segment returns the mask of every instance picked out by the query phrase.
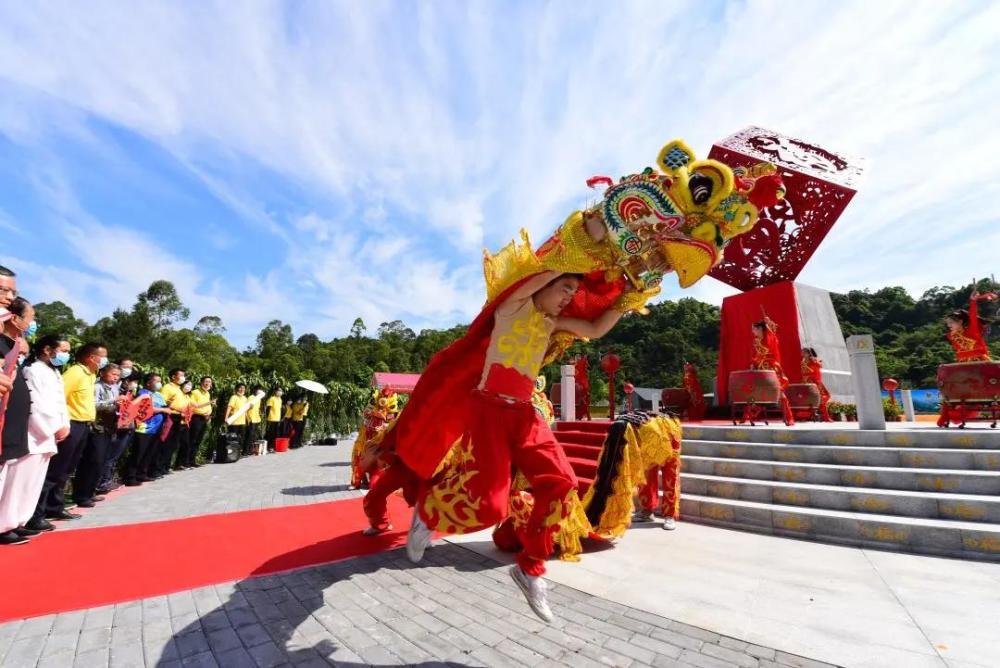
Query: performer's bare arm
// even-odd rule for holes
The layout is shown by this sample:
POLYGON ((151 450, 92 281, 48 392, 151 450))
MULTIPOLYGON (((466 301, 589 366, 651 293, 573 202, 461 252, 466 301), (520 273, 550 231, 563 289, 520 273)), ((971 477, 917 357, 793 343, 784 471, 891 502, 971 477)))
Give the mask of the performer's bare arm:
POLYGON ((537 292, 562 275, 562 272, 552 271, 547 271, 539 274, 525 281, 525 283, 512 293, 506 301, 508 304, 517 301, 522 301, 532 297, 537 292))
POLYGON ((622 317, 623 313, 612 308, 606 311, 593 321, 589 321, 577 318, 557 318, 555 325, 555 331, 567 331, 580 337, 591 339, 599 338, 607 334, 622 317))

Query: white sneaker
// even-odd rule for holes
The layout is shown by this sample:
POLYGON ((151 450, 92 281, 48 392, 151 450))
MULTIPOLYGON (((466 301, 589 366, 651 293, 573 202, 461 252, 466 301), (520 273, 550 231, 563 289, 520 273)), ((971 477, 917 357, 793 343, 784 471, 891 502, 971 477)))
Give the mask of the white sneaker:
POLYGON ((519 566, 515 564, 509 570, 509 574, 522 591, 528 604, 538 617, 549 624, 554 618, 547 602, 547 584, 541 576, 532 576, 525 574, 519 566))
POLYGON ((671 530, 671 531, 676 529, 676 522, 674 518, 670 517, 666 517, 664 520, 663 527, 661 527, 665 530, 671 530))
POLYGON ((384 530, 379 528, 370 526, 363 530, 362 534, 369 537, 379 535, 382 533, 393 530, 393 527, 390 523, 384 530))
POLYGON ((406 548, 408 558, 412 563, 416 564, 421 561, 425 551, 431 542, 432 532, 420 518, 418 510, 414 508, 413 520, 408 533, 406 548))

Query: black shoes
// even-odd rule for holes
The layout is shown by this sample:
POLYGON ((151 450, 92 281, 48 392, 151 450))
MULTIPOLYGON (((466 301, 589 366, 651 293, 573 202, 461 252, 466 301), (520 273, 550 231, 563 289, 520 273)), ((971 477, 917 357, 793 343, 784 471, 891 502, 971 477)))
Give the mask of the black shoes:
POLYGON ((136 481, 127 481, 123 484, 127 487, 134 487, 139 486, 143 483, 142 482, 138 480, 134 480, 136 481))
POLYGON ((40 530, 32 529, 25 526, 16 528, 13 531, 17 534, 22 537, 27 538, 40 534, 42 532, 40 530))
POLYGON ((78 507, 83 508, 91 508, 95 507, 96 503, 94 499, 88 499, 86 500, 80 500, 76 502, 78 507))
POLYGON ((79 519, 81 515, 73 513, 63 510, 63 511, 48 514, 45 516, 49 519, 60 520, 74 520, 79 519))
POLYGON ((27 539, 19 535, 13 531, 9 531, 0 535, 0 545, 16 545, 29 543, 27 539))
POLYGON ((50 522, 44 519, 31 519, 25 526, 25 528, 40 532, 44 532, 53 531, 56 527, 50 522))

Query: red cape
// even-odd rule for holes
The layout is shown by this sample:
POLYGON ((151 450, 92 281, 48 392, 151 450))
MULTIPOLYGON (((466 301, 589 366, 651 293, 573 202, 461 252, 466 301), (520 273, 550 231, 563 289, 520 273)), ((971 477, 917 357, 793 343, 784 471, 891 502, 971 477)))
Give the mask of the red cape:
MULTIPOLYGON (((466 335, 435 355, 421 375, 406 406, 392 427, 386 431, 381 444, 383 450, 394 451, 407 467, 424 479, 430 479, 451 447, 464 433, 469 413, 472 391, 479 385, 494 324, 494 311, 519 287, 534 276, 528 276, 507 289, 485 307, 471 324, 466 335)), ((563 314, 592 319, 608 308, 624 290, 624 281, 605 282, 601 271, 585 277, 583 284, 563 314)))

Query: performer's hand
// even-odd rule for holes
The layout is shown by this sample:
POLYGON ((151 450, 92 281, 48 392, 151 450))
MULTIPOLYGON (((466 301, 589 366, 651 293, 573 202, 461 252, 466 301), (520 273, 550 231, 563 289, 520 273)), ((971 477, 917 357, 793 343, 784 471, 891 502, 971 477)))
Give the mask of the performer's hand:
POLYGON ((69 436, 70 432, 69 427, 60 427, 55 434, 55 440, 58 442, 65 440, 69 436))
POLYGON ((13 382, 11 378, 5 374, 0 373, 0 396, 7 394, 10 390, 12 386, 13 382))

